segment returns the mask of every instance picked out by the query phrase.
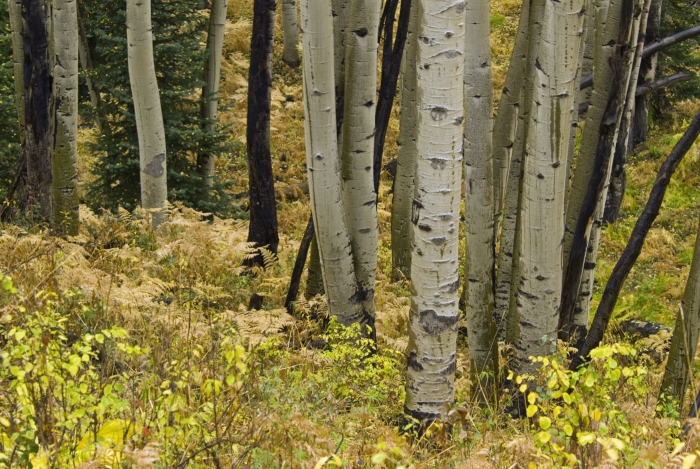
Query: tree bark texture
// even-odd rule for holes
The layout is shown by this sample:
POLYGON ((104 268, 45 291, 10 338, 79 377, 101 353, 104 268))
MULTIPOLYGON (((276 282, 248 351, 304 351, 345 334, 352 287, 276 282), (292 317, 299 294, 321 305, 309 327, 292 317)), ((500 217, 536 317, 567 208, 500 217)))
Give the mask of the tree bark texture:
POLYGON ((314 238, 314 233, 313 218, 311 217, 308 222, 300 244, 290 280, 290 286, 285 301, 285 307, 289 315, 295 316, 294 308, 293 305, 297 298, 301 282, 301 279, 311 243, 314 238))
POLYGON ((22 0, 8 0, 9 13, 10 17, 10 24, 12 36, 14 80, 15 95, 20 137, 20 144, 24 149, 25 141, 25 98, 24 79, 23 75, 24 69, 23 32, 22 7, 22 0))
POLYGON ((561 242, 564 232, 564 204, 567 185, 566 175, 573 108, 573 96, 577 91, 576 75, 583 31, 584 0, 565 0, 561 2, 546 2, 540 42, 536 58, 533 85, 533 101, 526 137, 521 202, 522 229, 520 239, 519 275, 517 285, 517 305, 518 326, 516 346, 517 370, 528 373, 533 372, 536 365, 531 362, 530 357, 551 355, 556 351, 557 329, 562 276, 561 242))
POLYGON ((402 67, 400 102, 400 125, 398 141, 397 171, 395 175, 392 205, 391 232, 392 267, 392 280, 411 279, 411 234, 410 223, 416 167, 417 150, 416 145, 417 120, 416 95, 416 67, 417 29, 419 25, 420 3, 416 0, 412 4, 402 67))
POLYGON ((77 189, 78 177, 77 158, 78 104, 78 62, 79 32, 76 0, 54 0, 52 8, 52 31, 53 35, 52 60, 53 73, 52 118, 53 135, 52 144, 53 208, 53 226, 55 232, 73 236, 77 235, 79 230, 79 201, 77 189))
MULTIPOLYGON (((634 120, 632 125, 633 133, 633 141, 635 145, 642 142, 646 141, 648 130, 648 122, 649 104, 650 96, 643 95, 636 98, 634 120)), ((645 35, 645 44, 651 44, 661 40, 661 20, 662 0, 652 0, 645 35)), ((638 83, 641 85, 652 83, 655 79, 658 53, 654 53, 643 58, 639 74, 638 83)))
POLYGON ((673 398, 677 403, 679 413, 682 408, 689 383, 700 331, 700 231, 696 237, 693 259, 683 297, 676 320, 665 370, 660 392, 666 398, 673 398))
POLYGON ((165 134, 159 93, 154 64, 153 47, 153 38, 151 24, 151 0, 127 0, 127 32, 129 73, 139 141, 141 196, 142 207, 150 212, 152 225, 154 229, 167 220, 167 175, 165 134))
POLYGON ((412 294, 410 313, 405 413, 423 422, 446 417, 447 408, 454 400, 454 379, 456 363, 456 345, 459 314, 458 303, 459 277, 458 255, 459 209, 461 196, 463 103, 465 3, 448 0, 424 0, 419 2, 418 31, 416 45, 416 144, 417 154, 415 184, 411 218, 412 242, 411 270, 412 294))
POLYGON ((321 266, 319 250, 315 230, 313 235, 310 247, 309 261, 305 291, 305 298, 310 299, 317 295, 321 295, 325 294, 325 289, 323 279, 323 275, 321 266))
MULTIPOLYGON (((270 146, 270 120, 272 77, 272 61, 276 0, 255 0, 248 87, 247 127, 246 131, 250 200, 250 219, 248 237, 248 242, 253 242, 259 247, 265 247, 276 255, 279 241, 278 228, 270 146)), ((263 265, 262 254, 248 260, 248 265, 263 265)))
POLYGON ((363 321, 363 310, 355 274, 350 238, 343 208, 341 169, 337 140, 334 64, 334 36, 331 6, 326 0, 303 0, 301 6, 303 61, 303 87, 305 111, 305 131, 307 171, 309 181, 311 206, 330 314, 336 316, 344 326, 363 321))
MULTIPOLYGON (((202 89, 202 116, 209 131, 214 132, 216 129, 219 98, 218 94, 220 81, 221 63, 227 11, 228 7, 228 0, 212 0, 210 12, 207 40, 207 57, 204 72, 204 85, 202 89)), ((206 186, 212 187, 215 169, 215 155, 201 152, 198 156, 197 166, 206 186)))
MULTIPOLYGON (((618 32, 609 62, 609 68, 612 74, 604 111, 596 134, 592 136, 592 131, 584 132, 583 138, 588 138, 585 143, 590 143, 596 139, 593 157, 582 151, 579 157, 581 161, 592 161, 586 192, 580 204, 578 219, 571 238, 570 251, 562 291, 561 311, 559 323, 560 336, 564 341, 574 336, 577 341, 581 339, 585 332, 588 320, 602 216, 612 169, 613 157, 628 96, 633 97, 634 85, 631 78, 634 69, 638 67, 639 61, 635 61, 635 50, 641 51, 641 46, 636 42, 641 23, 646 21, 646 9, 642 12, 642 6, 639 2, 624 0, 618 17, 609 15, 607 21, 617 20, 618 32)), ((596 62, 596 73, 599 68, 596 62)), ((613 11, 612 5, 608 13, 613 11)), ((599 82, 594 76, 594 82, 599 82)), ((594 88, 594 100, 596 92, 594 88)))
POLYGON ((494 207, 493 116, 493 100, 490 40, 489 0, 466 0, 464 97, 465 103, 464 150, 466 251, 464 274, 465 280, 464 285, 465 309, 469 334, 468 342, 472 383, 472 396, 481 398, 487 402, 492 401, 491 394, 495 392, 494 383, 498 381, 498 347, 496 323, 494 319, 494 292, 495 258, 494 207))
MULTIPOLYGON (((517 312, 515 298, 516 290, 513 282, 518 276, 518 252, 521 220, 520 215, 523 160, 526 131, 529 124, 529 114, 532 106, 534 66, 540 39, 545 1, 535 0, 528 3, 529 11, 527 15, 526 40, 524 66, 518 99, 521 103, 517 108, 517 121, 511 135, 515 138, 512 142, 509 156, 510 160, 505 198, 504 220, 500 240, 500 246, 497 263, 497 277, 494 312, 500 337, 510 342, 514 339, 517 312)), ((502 144, 500 140, 495 140, 495 158, 498 158, 498 152, 502 144)), ((494 138, 502 138, 498 134, 494 133, 494 138)))
POLYGON ((283 45, 284 45, 282 61, 292 68, 297 68, 300 63, 298 48, 299 42, 299 34, 298 19, 297 4, 296 0, 281 0, 282 10, 283 45))
POLYGON ((378 46, 378 33, 381 10, 381 0, 350 0, 350 7, 345 35, 345 71, 344 114, 342 136, 342 168, 344 207, 346 214, 357 283, 366 318, 374 318, 374 290, 377 262, 378 232, 377 205, 377 195, 374 188, 374 148, 378 46))
POLYGON ((681 138, 675 146, 660 168, 646 204, 636 223, 626 247, 612 271, 589 331, 582 347, 574 357, 570 366, 572 370, 578 368, 594 348, 600 344, 611 317, 622 286, 638 257, 641 252, 646 236, 658 214, 667 188, 670 182, 671 177, 686 154, 700 134, 700 112, 698 112, 681 138))
POLYGON ((49 38, 47 26, 47 6, 45 0, 22 0, 23 68, 25 107, 25 143, 24 150, 27 163, 28 209, 37 206, 41 220, 48 221, 52 220, 52 180, 51 157, 51 126, 50 105, 52 89, 52 74, 49 57, 49 38))

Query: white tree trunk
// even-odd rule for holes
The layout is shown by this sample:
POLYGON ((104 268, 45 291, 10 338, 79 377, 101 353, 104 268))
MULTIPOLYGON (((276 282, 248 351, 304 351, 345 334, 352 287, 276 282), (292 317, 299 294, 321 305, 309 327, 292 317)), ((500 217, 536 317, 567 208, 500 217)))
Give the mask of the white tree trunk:
POLYGON ((155 71, 153 52, 153 39, 151 27, 151 0, 127 0, 126 14, 129 73, 139 140, 141 193, 141 204, 151 215, 153 229, 167 220, 167 179, 165 134, 158 87, 155 71))
POLYGON ((518 328, 516 347, 519 371, 529 373, 536 367, 528 358, 553 354, 556 348, 558 317, 562 280, 561 242, 564 232, 564 205, 566 186, 566 176, 573 95, 577 90, 576 76, 583 23, 584 0, 565 0, 561 2, 546 2, 533 84, 533 103, 527 129, 525 153, 523 163, 523 185, 521 199, 521 227, 517 306, 518 328))
POLYGON ((446 417, 447 405, 454 401, 454 376, 456 364, 457 323, 459 318, 458 301, 458 240, 462 147, 464 48, 465 2, 449 0, 421 0, 419 11, 419 29, 417 45, 417 82, 416 92, 417 122, 416 145, 418 154, 412 217, 413 245, 411 272, 413 292, 409 324, 408 362, 405 409, 408 414, 423 421, 446 417))
POLYGON ((419 2, 415 0, 411 5, 409 24, 402 62, 401 86, 400 91, 400 124, 398 144, 397 170, 393 187, 391 230, 392 274, 393 280, 410 279, 411 251, 411 236, 410 221, 413 196, 417 154, 416 143, 417 122, 416 93, 416 31, 418 26, 419 2))
POLYGON ((297 6, 296 0, 282 0, 282 16, 283 42, 284 46, 282 59, 288 66, 295 68, 299 66, 300 62, 298 49, 299 39, 299 34, 297 6))
POLYGON ((496 325, 494 318, 494 283, 495 255, 494 220, 494 170, 492 144, 493 128, 493 102, 490 41, 489 0, 466 0, 464 93, 465 97, 464 164, 466 185, 465 194, 466 253, 464 277, 467 325, 469 333, 469 353, 473 386, 472 395, 482 393, 489 394, 497 377, 498 363, 498 349, 496 325), (482 373, 491 374, 487 379, 481 379, 482 373))
POLYGON ((76 0, 54 0, 52 7, 52 24, 53 44, 51 60, 53 71, 52 116, 53 133, 52 148, 53 206, 54 229, 60 234, 77 235, 79 228, 78 200, 77 184, 78 180, 77 161, 78 99, 78 45, 79 39, 78 28, 77 5, 76 0))
MULTIPOLYGON (((221 61, 225 31, 226 18, 228 7, 228 0, 212 0, 208 31, 207 42, 208 57, 205 65, 204 76, 205 83, 202 89, 202 117, 208 121, 209 131, 214 132, 217 124, 218 102, 218 96, 220 83, 221 61)), ((198 164, 205 185, 209 187, 213 186, 213 179, 215 168, 215 155, 207 154, 200 154, 198 164)))
POLYGON ((362 321, 362 305, 359 298, 349 234, 343 208, 341 170, 337 144, 334 67, 333 19, 330 4, 325 0, 304 0, 301 4, 303 59, 303 86, 305 110, 305 134, 308 176, 311 206, 330 314, 337 316, 340 322, 346 325, 362 321))
POLYGON ((358 288, 365 313, 368 317, 374 317, 374 289, 377 264, 378 230, 377 209, 373 170, 377 72, 378 32, 382 3, 378 0, 351 0, 347 26, 345 32, 345 71, 344 114, 342 136, 342 171, 344 204, 358 288))

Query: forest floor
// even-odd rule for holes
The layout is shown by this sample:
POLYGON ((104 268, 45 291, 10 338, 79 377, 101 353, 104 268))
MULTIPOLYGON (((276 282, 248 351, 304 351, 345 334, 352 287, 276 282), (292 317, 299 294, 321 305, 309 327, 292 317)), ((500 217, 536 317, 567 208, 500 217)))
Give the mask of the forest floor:
MULTIPOLYGON (((410 292, 408 282, 390 282, 389 230, 391 207, 390 176, 384 171, 379 196, 380 241, 376 301, 379 351, 367 359, 367 344, 333 322, 324 331, 316 319, 325 315, 323 299, 298 300, 299 320, 288 315, 282 307, 299 243, 310 212, 305 194, 279 199, 278 212, 280 235, 279 257, 264 271, 247 272, 240 266, 248 253, 246 220, 207 220, 202 214, 174 205, 170 221, 153 233, 138 213, 96 214, 81 206, 81 235, 67 240, 55 238, 39 227, 0 225, 0 273, 11 277, 0 294, 0 324, 6 331, 4 351, 14 367, 0 370, 0 390, 0 456, 34 467, 227 467, 271 468, 370 467, 385 468, 640 467, 681 467, 687 452, 696 447, 700 426, 691 425, 684 439, 671 409, 665 418, 654 418, 662 370, 654 352, 663 357, 669 334, 607 347, 587 370, 578 376, 565 371, 556 360, 546 363, 530 402, 536 409, 536 419, 512 420, 502 410, 509 393, 482 408, 471 401, 466 338, 460 339, 452 427, 437 425, 419 439, 410 427, 400 431, 403 416, 405 351, 410 292), (264 296, 263 310, 247 311, 253 293, 264 296), (47 452, 34 441, 46 442, 47 452)), ((620 338, 615 326, 625 319, 644 319, 672 326, 689 270, 699 218, 700 186, 700 150, 696 145, 682 162, 669 187, 663 207, 619 299, 609 337, 620 338)), ((650 137, 630 159, 627 191, 619 221, 603 230, 593 308, 646 200, 657 170, 696 110, 697 101, 677 104, 651 124, 650 137)), ((251 12, 249 1, 230 1, 221 88, 229 106, 219 116, 230 128, 236 151, 217 160, 219 177, 235 181, 234 194, 246 193, 245 115, 251 12)), ((283 46, 275 44, 272 126, 273 171, 278 189, 306 181, 301 74, 278 61, 283 46)), ((502 87, 520 6, 516 0, 494 1, 491 21, 495 90, 502 87)), ((387 137, 385 163, 397 157, 398 113, 395 108, 387 137)), ((81 181, 87 181, 91 156, 81 151, 81 181)), ((92 130, 82 129, 81 139, 90 139, 92 130)))

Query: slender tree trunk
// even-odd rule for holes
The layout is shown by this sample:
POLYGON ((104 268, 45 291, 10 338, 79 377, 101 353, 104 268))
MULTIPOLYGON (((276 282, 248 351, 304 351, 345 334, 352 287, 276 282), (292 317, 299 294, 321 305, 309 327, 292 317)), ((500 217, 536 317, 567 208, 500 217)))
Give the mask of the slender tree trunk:
POLYGON ((379 0, 351 0, 345 39, 345 71, 344 114, 342 136, 342 168, 344 205, 359 292, 366 317, 372 318, 370 326, 374 328, 374 289, 377 264, 378 226, 376 201, 377 197, 374 187, 374 147, 376 100, 378 37, 381 4, 379 0))
POLYGON ((465 97, 464 166, 466 183, 465 200, 466 250, 464 284, 467 325, 469 333, 469 353, 473 386, 472 395, 492 403, 495 391, 494 383, 498 381, 498 346, 496 324, 494 317, 494 284, 495 264, 494 207, 493 118, 493 102, 490 41, 489 0, 467 0, 466 4, 464 93, 465 97))
POLYGON ((303 63, 303 84, 305 111, 305 133, 307 164, 311 206, 330 314, 337 316, 341 323, 347 325, 363 321, 363 311, 356 279, 349 235, 342 202, 342 181, 339 169, 342 165, 338 154, 335 97, 333 18, 330 4, 325 0, 303 0, 301 4, 303 63))
POLYGON ((102 126, 100 115, 101 99, 99 91, 96 88, 90 75, 93 68, 87 37, 79 14, 78 16, 78 22, 79 42, 78 46, 79 50, 79 54, 80 66, 85 73, 85 79, 89 94, 92 107, 96 117, 95 122, 99 131, 101 132, 102 126))
POLYGON ((22 0, 8 0, 13 51, 14 78, 15 96, 19 128, 20 142, 23 149, 25 145, 25 93, 23 71, 24 73, 23 31, 22 8, 22 0))
MULTIPOLYGON (((219 97, 219 90, 221 66, 221 60, 225 30, 226 18, 228 7, 228 0, 212 0, 210 14, 207 41, 207 58, 204 71, 204 85, 202 89, 202 116, 209 131, 213 133, 216 129, 219 97)), ((215 155, 201 152, 198 156, 197 166, 206 187, 212 187, 215 168, 215 155)))
POLYGON ((152 225, 154 229, 167 220, 167 175, 165 134, 158 87, 155 71, 153 51, 153 38, 151 24, 151 0, 127 0, 127 32, 129 73, 139 140, 141 196, 142 207, 151 213, 152 225))
POLYGON ((78 54, 79 32, 76 0, 53 0, 52 12, 53 48, 52 65, 53 69, 52 122, 53 131, 52 148, 53 196, 53 226, 57 233, 75 236, 79 230, 79 215, 78 210, 79 202, 77 188, 78 177, 77 162, 78 98, 78 54))
POLYGON ((284 47, 282 60, 289 66, 296 69, 300 65, 300 60, 298 51, 299 35, 297 4, 296 0, 282 0, 282 16, 283 40, 284 47))
MULTIPOLYGON (((517 269, 520 198, 522 175, 522 163, 525 132, 532 103, 532 76, 535 70, 534 59, 537 55, 544 4, 543 0, 535 0, 524 3, 520 18, 518 34, 511 58, 512 76, 509 68, 506 80, 506 87, 503 91, 494 130, 494 160, 498 162, 494 174, 503 169, 503 158, 507 158, 508 177, 505 183, 503 226, 501 230, 500 247, 498 253, 494 312, 499 338, 510 342, 514 338, 515 312, 515 297, 516 291, 513 287, 513 279, 517 279, 517 269), (509 85, 509 81, 513 75, 512 90, 509 85), (518 41, 525 41, 522 45, 518 41)), ((499 184, 498 177, 494 178, 494 190, 499 191, 499 184)))
POLYGON ((448 407, 454 400, 454 378, 456 363, 457 324, 459 319, 458 300, 459 279, 458 270, 458 245, 460 192, 462 165, 462 126, 463 118, 464 39, 465 3, 448 0, 421 0, 419 4, 419 35, 422 40, 416 42, 416 99, 416 142, 417 154, 415 188, 411 217, 413 237, 411 263, 412 297, 409 324, 408 362, 405 409, 407 414, 424 422, 446 417, 448 407))
POLYGON ((533 103, 526 135, 521 202, 521 221, 517 305, 518 327, 516 344, 517 368, 520 372, 532 372, 536 365, 530 361, 529 357, 551 355, 556 351, 557 329, 562 276, 561 240, 564 234, 564 204, 567 185, 566 176, 573 107, 573 96, 578 90, 576 79, 583 24, 584 0, 565 0, 561 2, 546 2, 533 82, 533 103))
MULTIPOLYGON (((632 125, 633 133, 633 139, 634 145, 646 141, 648 131, 649 95, 643 95, 636 98, 634 120, 632 125)), ((652 0, 647 26, 645 38, 645 44, 651 44, 661 40, 661 20, 662 0, 652 0)), ((640 85, 648 84, 654 82, 655 78, 658 58, 658 52, 645 57, 642 61, 638 81, 640 85)))
POLYGON ((394 182, 391 225, 392 275, 393 280, 410 279, 411 257, 411 232, 410 223, 416 167, 417 150, 416 145, 417 121, 416 94, 416 47, 419 10, 420 6, 419 1, 415 0, 412 4, 402 68, 400 103, 400 127, 398 141, 398 147, 397 170, 394 182))
POLYGON ((288 313, 293 316, 295 315, 293 305, 297 298, 301 282, 301 279, 311 243, 314 237, 314 233, 313 218, 310 218, 302 238, 291 277, 289 289, 285 301, 285 307, 288 313))
MULTIPOLYGON (((255 0, 249 75, 247 125, 247 154, 249 177, 250 205, 250 217, 248 241, 265 248, 276 254, 279 241, 276 207, 270 148, 270 119, 272 76, 272 63, 275 9, 276 5, 275 0, 255 0)), ((264 265, 260 254, 247 261, 247 265, 264 265)))
POLYGON ((316 234, 314 233, 310 247, 309 263, 307 279, 305 291, 305 298, 310 299, 317 295, 323 295, 325 291, 323 279, 323 274, 321 269, 320 256, 316 234))
POLYGON ((666 399, 672 398, 676 400, 679 413, 682 409, 690 379, 700 331, 700 230, 696 238, 692 263, 684 294, 676 320, 668 358, 660 392, 666 399))
MULTIPOLYGON (((335 94, 336 104, 336 116, 338 124, 338 133, 340 134, 342 128, 345 82, 345 45, 346 31, 350 7, 350 0, 331 0, 332 13, 333 17, 334 71, 335 94)), ((342 136, 339 135, 337 144, 342 146, 342 136)), ((339 146, 338 151, 338 155, 342 154, 342 148, 339 146)))
POLYGON ((47 6, 44 0, 22 0, 22 6, 24 62, 25 132, 25 144, 24 149, 27 163, 28 207, 38 206, 40 218, 46 221, 52 220, 52 180, 51 157, 51 126, 50 105, 52 89, 52 78, 49 57, 49 38, 47 26, 47 6))

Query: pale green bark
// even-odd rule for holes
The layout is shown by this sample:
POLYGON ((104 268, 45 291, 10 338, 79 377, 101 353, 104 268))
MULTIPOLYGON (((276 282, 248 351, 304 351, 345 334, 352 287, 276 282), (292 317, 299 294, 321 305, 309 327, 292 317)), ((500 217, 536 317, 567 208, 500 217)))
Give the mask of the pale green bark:
POLYGON ((380 0, 351 0, 345 37, 345 62, 346 76, 344 98, 344 114, 342 134, 342 169, 344 206, 350 239, 356 277, 365 313, 374 317, 374 291, 377 262, 378 234, 377 195, 374 189, 373 169, 376 98, 378 33, 381 5, 380 0))
POLYGON ((53 71, 52 114, 53 137, 51 152, 53 183, 53 227, 56 232, 69 235, 77 235, 79 228, 78 200, 77 184, 78 180, 77 161, 78 97, 78 45, 79 39, 78 28, 77 5, 76 0, 54 0, 52 7, 52 38, 53 42, 51 64, 53 71))
MULTIPOLYGON (((617 128, 608 160, 605 181, 602 191, 598 195, 593 222, 591 226, 587 250, 573 320, 575 330, 586 330, 590 313, 590 304, 594 284, 595 270, 604 211, 609 187, 617 141, 621 134, 626 139, 631 138, 630 133, 635 101, 635 94, 641 61, 641 55, 644 44, 644 35, 638 33, 645 31, 649 10, 649 1, 646 1, 642 14, 636 18, 631 37, 640 39, 636 43, 636 51, 633 60, 633 64, 629 63, 625 64, 626 72, 627 92, 624 107, 624 113, 619 116, 617 123, 617 128), (626 128, 623 132, 620 126, 625 124, 626 128)), ((627 142, 620 142, 626 146, 627 142)))
POLYGON ((495 264, 494 209, 493 120, 493 106, 489 12, 489 0, 466 0, 464 92, 465 96, 464 167, 466 184, 465 197, 466 252, 464 276, 464 286, 470 362, 473 386, 472 395, 476 397, 480 395, 487 400, 495 389, 493 385, 497 381, 498 365, 498 346, 494 313, 494 274, 495 264))
POLYGON ((25 105, 24 82, 24 71, 23 62, 24 58, 22 32, 22 4, 21 0, 8 0, 13 52, 14 80, 17 114, 19 126, 20 142, 24 147, 25 133, 25 105))
POLYGON ((337 97, 341 97, 344 90, 345 72, 345 50, 344 46, 345 40, 345 34, 349 13, 350 0, 331 0, 332 13, 333 17, 333 44, 334 50, 333 54, 334 72, 334 80, 337 97))
POLYGON ((282 0, 282 15, 283 43, 284 47, 282 60, 291 67, 296 68, 300 63, 298 48, 299 40, 299 30, 297 16, 297 4, 296 0, 282 0))
POLYGON ((151 0, 127 0, 126 14, 129 74, 139 141, 140 164, 141 206, 150 214, 153 228, 157 228, 162 223, 167 220, 167 179, 165 134, 159 94, 154 65, 153 48, 153 39, 151 27, 151 0))
POLYGON ((325 0, 304 0, 301 4, 303 59, 303 85, 305 112, 305 134, 308 176, 311 206, 330 314, 337 316, 341 323, 347 325, 363 321, 362 306, 359 298, 349 234, 343 208, 342 193, 341 166, 337 145, 333 55, 334 51, 333 20, 330 3, 325 0))
POLYGON ((411 225, 413 235, 411 265, 412 295, 409 325, 408 361, 405 410, 410 415, 423 421, 446 417, 447 408, 454 400, 454 376, 456 365, 456 343, 459 314, 458 305, 458 252, 459 212, 462 165, 462 147, 464 48, 465 2, 449 0, 421 0, 419 11, 419 23, 416 59, 417 66, 416 87, 417 127, 416 139, 417 155, 415 187, 411 225))
MULTIPOLYGON (((216 131, 218 107, 218 96, 220 83, 221 61, 225 31, 226 18, 228 7, 228 0, 212 0, 207 39, 207 48, 208 54, 204 72, 204 79, 205 83, 202 89, 202 117, 208 121, 208 127, 211 132, 216 131)), ((215 168, 215 154, 199 154, 197 163, 205 185, 209 187, 213 186, 213 179, 215 168)))
POLYGON ((517 305, 518 327, 516 344, 517 370, 530 374, 536 367, 529 357, 552 355, 556 350, 558 316, 563 276, 561 242, 564 232, 564 203, 566 187, 566 175, 573 96, 578 87, 576 76, 583 23, 584 0, 566 0, 559 2, 546 2, 533 82, 533 102, 526 131, 526 139, 521 200, 521 225, 517 290, 517 305))
POLYGON ((418 26, 419 4, 417 0, 411 4, 411 13, 402 63, 402 69, 400 95, 400 124, 398 144, 397 170, 393 187, 391 229, 392 275, 393 280, 410 279, 411 253, 411 236, 410 221, 413 196, 417 154, 416 143, 417 120, 416 95, 416 30, 418 26))
MULTIPOLYGON (((517 289, 513 287, 513 280, 518 278, 518 258, 520 222, 520 206, 522 175, 522 164, 526 131, 529 124, 529 115, 532 105, 534 66, 540 39, 545 0, 533 0, 527 6, 530 12, 521 15, 521 21, 527 20, 526 35, 519 35, 520 40, 526 40, 524 66, 522 73, 521 88, 517 97, 522 104, 517 107, 517 120, 514 129, 510 135, 514 137, 513 142, 507 144, 510 159, 506 189, 503 226, 501 230, 499 254, 498 252, 495 303, 494 312, 500 337, 511 343, 515 337, 515 325, 517 321, 515 302, 517 289)), ((498 152, 503 150, 499 140, 494 140, 496 152, 494 157, 498 158, 498 152)), ((518 67, 523 60, 520 54, 521 49, 518 45, 518 54, 510 59, 517 59, 518 67)), ((494 139, 503 138, 499 135, 494 134, 494 139)), ((524 29, 519 25, 519 31, 524 29)))
POLYGON ((700 227, 696 238, 693 258, 683 297, 676 320, 668 358, 660 391, 667 398, 674 398, 678 403, 679 407, 682 407, 690 380, 692 371, 692 366, 696 351, 700 329, 700 227))

